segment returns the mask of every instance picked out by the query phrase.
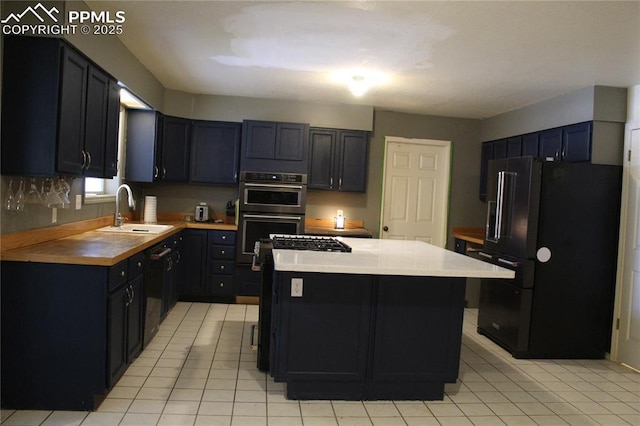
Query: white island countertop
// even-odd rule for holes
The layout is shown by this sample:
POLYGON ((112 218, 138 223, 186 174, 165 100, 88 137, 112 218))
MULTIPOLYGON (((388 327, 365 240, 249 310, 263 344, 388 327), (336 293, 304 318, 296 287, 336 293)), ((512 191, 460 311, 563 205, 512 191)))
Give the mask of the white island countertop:
POLYGON ((418 241, 390 240, 386 239, 344 238, 340 239, 352 248, 351 253, 273 249, 274 265, 276 271, 331 273, 387 275, 454 277, 489 278, 514 278, 514 271, 474 259, 470 257, 418 241))

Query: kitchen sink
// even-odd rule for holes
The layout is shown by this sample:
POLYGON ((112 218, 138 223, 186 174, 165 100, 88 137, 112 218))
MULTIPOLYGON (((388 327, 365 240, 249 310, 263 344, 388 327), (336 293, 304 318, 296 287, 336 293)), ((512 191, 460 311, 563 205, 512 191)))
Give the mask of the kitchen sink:
POLYGON ((120 227, 110 226, 103 227, 96 230, 102 232, 118 233, 139 234, 158 234, 166 231, 174 227, 173 225, 149 224, 128 224, 124 224, 120 227))

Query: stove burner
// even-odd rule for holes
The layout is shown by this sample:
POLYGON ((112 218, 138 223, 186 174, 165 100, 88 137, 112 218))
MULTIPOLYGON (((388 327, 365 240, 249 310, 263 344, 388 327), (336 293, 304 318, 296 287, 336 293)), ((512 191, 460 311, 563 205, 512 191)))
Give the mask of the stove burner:
POLYGON ((272 239, 273 245, 273 249, 280 249, 303 250, 313 251, 336 252, 350 252, 353 250, 347 244, 332 237, 312 236, 279 235, 275 235, 272 239))

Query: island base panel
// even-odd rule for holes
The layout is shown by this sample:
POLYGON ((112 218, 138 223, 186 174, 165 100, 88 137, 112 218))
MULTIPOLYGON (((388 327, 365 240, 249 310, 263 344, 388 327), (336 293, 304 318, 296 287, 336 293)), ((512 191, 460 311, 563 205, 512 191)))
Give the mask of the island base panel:
POLYGON ((460 277, 424 277, 292 272, 275 271, 270 372, 276 382, 285 382, 287 386, 287 397, 292 399, 381 400, 442 400, 444 396, 444 383, 456 381, 459 370, 465 286, 465 279, 460 277), (293 280, 303 284, 303 295, 291 296, 293 280))

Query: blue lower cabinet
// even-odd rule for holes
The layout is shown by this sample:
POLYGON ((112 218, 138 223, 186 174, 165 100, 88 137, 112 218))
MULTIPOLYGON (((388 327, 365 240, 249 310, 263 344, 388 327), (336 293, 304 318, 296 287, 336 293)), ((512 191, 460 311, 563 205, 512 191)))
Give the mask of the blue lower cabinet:
POLYGON ((251 270, 251 265, 236 265, 235 270, 235 279, 238 296, 260 296, 260 285, 261 273, 256 271, 251 270))
POLYGON ((208 274, 207 278, 208 282, 207 288, 210 295, 215 296, 230 297, 234 297, 236 293, 234 275, 235 263, 233 259, 235 252, 235 245, 236 233, 233 231, 223 231, 213 230, 208 232, 208 241, 207 266, 208 274))
POLYGON ((184 231, 182 264, 180 288, 180 300, 189 301, 229 301, 236 296, 237 292, 235 282, 235 251, 236 231, 193 229, 188 229, 184 231))
POLYGON ((144 305, 142 284, 143 254, 138 254, 111 267, 101 266, 2 261, 0 312, 1 337, 0 356, 2 360, 0 374, 1 406, 14 409, 71 410, 95 410, 142 347, 143 309, 144 305))

